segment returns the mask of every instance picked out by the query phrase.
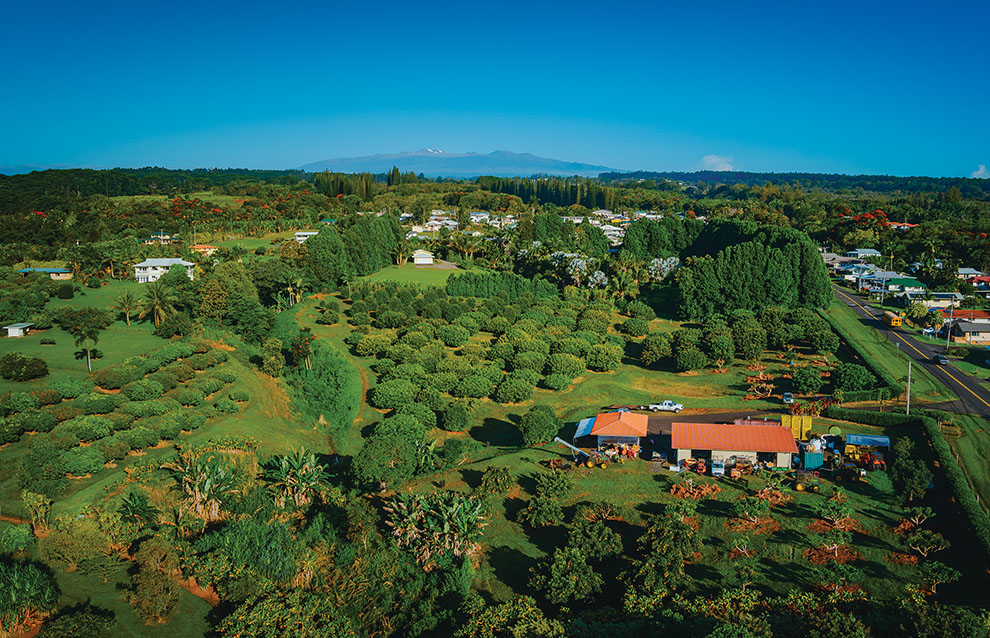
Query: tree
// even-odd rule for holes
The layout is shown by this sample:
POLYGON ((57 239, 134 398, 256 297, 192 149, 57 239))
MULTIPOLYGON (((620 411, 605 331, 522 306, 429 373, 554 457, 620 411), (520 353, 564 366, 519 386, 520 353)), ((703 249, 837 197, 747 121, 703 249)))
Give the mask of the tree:
MULTIPOLYGON (((272 457, 264 466, 264 477, 275 496, 275 500, 279 507, 285 508, 287 504, 299 508, 309 505, 315 497, 329 489, 328 481, 329 477, 324 465, 318 462, 314 453, 301 448, 290 454, 272 457)), ((337 501, 343 496, 337 491, 337 501)))
POLYGON ((123 591, 123 597, 132 607, 137 615, 148 624, 154 622, 165 624, 178 607, 181 597, 181 589, 170 576, 165 574, 158 570, 142 567, 132 579, 132 588, 123 591))
POLYGON ((30 626, 45 618, 56 607, 59 597, 58 587, 50 574, 33 563, 14 561, 2 561, 0 568, 0 636, 18 636, 27 632, 30 626))
POLYGON ((589 566, 584 554, 576 548, 557 548, 551 556, 546 558, 532 570, 530 582, 531 587, 544 593, 549 601, 556 604, 563 604, 584 599, 601 590, 603 578, 589 566))
POLYGON ((834 556, 838 558, 838 552, 840 548, 849 544, 852 539, 852 535, 843 529, 833 528, 822 534, 815 535, 815 541, 817 545, 828 551, 833 552, 834 556))
POLYGON ((920 323, 928 317, 929 309, 925 304, 919 301, 911 303, 905 310, 905 317, 915 323, 920 323))
POLYGON ((147 316, 151 316, 156 327, 165 319, 176 311, 175 305, 178 301, 178 296, 174 289, 168 286, 163 279, 146 284, 144 293, 141 298, 138 318, 143 319, 147 316))
POLYGON ((479 551, 484 529, 488 525, 483 504, 470 496, 450 491, 435 491, 426 495, 402 494, 396 496, 384 506, 386 522, 398 544, 412 551, 421 565, 429 569, 443 558, 473 557, 479 551))
POLYGON ((857 582, 862 579, 863 575, 862 570, 844 563, 831 562, 826 565, 818 566, 814 569, 815 577, 815 581, 828 591, 837 592, 843 588, 857 582))
POLYGON ((129 290, 121 293, 116 299, 115 303, 112 308, 124 314, 126 324, 130 327, 130 316, 137 309, 138 303, 133 293, 129 290))
POLYGON ((905 519, 911 522, 916 527, 918 527, 931 518, 935 517, 935 512, 929 507, 910 507, 905 512, 905 519))
POLYGON ((922 578, 933 594, 935 593, 938 585, 957 581, 961 576, 960 572, 938 561, 930 560, 924 563, 921 567, 922 578))
POLYGON ((443 429, 453 432, 463 432, 469 426, 469 412, 465 404, 459 401, 452 401, 445 406, 442 413, 440 421, 443 429))
POLYGON ((43 535, 49 528, 49 522, 52 500, 43 494, 36 493, 28 490, 23 490, 21 494, 21 501, 30 518, 32 529, 37 536, 43 535))
POLYGON ((471 600, 475 603, 469 607, 465 623, 454 635, 458 638, 505 638, 509 637, 530 638, 565 638, 565 627, 560 621, 546 618, 534 599, 527 596, 515 596, 507 602, 487 607, 479 596, 471 600))
POLYGON ((841 522, 850 517, 854 511, 842 494, 837 492, 833 497, 823 500, 817 502, 814 507, 815 513, 821 518, 829 523, 834 527, 839 526, 841 522))
POLYGON ((218 629, 220 636, 264 636, 268 638, 300 638, 304 637, 335 638, 347 638, 358 635, 355 624, 335 599, 318 589, 302 588, 283 591, 276 588, 252 595, 236 606, 220 623, 218 629))
POLYGON ((605 525, 604 520, 590 519, 583 517, 578 514, 572 523, 568 537, 568 547, 576 550, 582 555, 590 559, 599 560, 620 554, 622 550, 621 539, 617 533, 605 525))
POLYGON ((642 350, 640 358, 644 366, 652 367, 663 360, 671 356, 672 352, 671 345, 671 341, 668 335, 664 333, 655 332, 649 334, 644 338, 642 350))
POLYGON ((413 383, 405 379, 393 379, 380 384, 372 391, 371 402, 375 407, 383 409, 397 409, 408 403, 412 403, 415 399, 417 388, 413 383))
POLYGON ((261 368, 262 372, 272 377, 277 377, 281 375, 285 365, 285 357, 282 350, 282 342, 276 338, 270 338, 265 340, 262 346, 262 359, 261 368))
POLYGON ((749 496, 738 500, 733 503, 733 511, 738 517, 753 523, 757 523, 759 519, 769 514, 770 510, 768 501, 754 496, 749 496))
POLYGON ((223 505, 237 487, 237 480, 233 470, 211 455, 206 453, 184 452, 174 461, 163 464, 163 468, 170 470, 176 482, 176 488, 184 494, 189 501, 188 505, 192 512, 203 519, 204 527, 209 523, 218 519, 223 505))
POLYGON ((97 344, 101 333, 112 324, 113 319, 107 311, 90 307, 76 309, 63 309, 59 317, 59 326, 74 338, 76 346, 82 346, 86 353, 87 367, 88 371, 92 372, 91 360, 92 350, 97 344))
POLYGON ((644 533, 637 542, 641 558, 633 561, 632 569, 624 577, 630 586, 647 595, 660 594, 678 586, 685 581, 684 563, 702 549, 701 539, 693 528, 667 516, 656 516, 651 522, 644 533))
POLYGON ((923 529, 919 529, 911 532, 905 537, 905 542, 908 546, 916 551, 923 557, 927 558, 929 554, 946 549, 950 546, 949 542, 939 533, 931 530, 923 529))
POLYGON ((563 422, 550 405, 540 404, 532 407, 521 419, 518 427, 522 436, 524 445, 529 446, 538 445, 552 440, 558 433, 563 426, 563 422))
POLYGON ((416 442, 408 437, 400 435, 374 435, 367 439, 352 463, 352 470, 356 478, 366 485, 376 485, 383 490, 390 486, 396 486, 412 478, 418 465, 417 458, 416 442))
POLYGON ((799 394, 813 394, 819 391, 823 384, 823 380, 818 370, 813 365, 794 369, 792 373, 792 384, 795 392, 799 394))
POLYGON ((836 368, 835 377, 835 387, 846 392, 862 390, 872 387, 876 384, 876 379, 874 375, 862 365, 851 363, 843 363, 836 368))

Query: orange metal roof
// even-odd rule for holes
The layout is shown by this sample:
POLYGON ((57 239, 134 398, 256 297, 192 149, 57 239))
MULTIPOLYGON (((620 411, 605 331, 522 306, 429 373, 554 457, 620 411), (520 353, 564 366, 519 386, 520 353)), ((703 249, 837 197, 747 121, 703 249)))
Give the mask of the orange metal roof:
POLYGON ((628 412, 613 412, 597 415, 590 435, 601 436, 628 436, 643 437, 647 434, 648 419, 647 415, 628 412))
POLYGON ((797 448, 793 434, 789 428, 775 425, 745 425, 698 423, 676 423, 672 423, 672 448, 677 449, 718 450, 724 451, 797 453, 797 448))

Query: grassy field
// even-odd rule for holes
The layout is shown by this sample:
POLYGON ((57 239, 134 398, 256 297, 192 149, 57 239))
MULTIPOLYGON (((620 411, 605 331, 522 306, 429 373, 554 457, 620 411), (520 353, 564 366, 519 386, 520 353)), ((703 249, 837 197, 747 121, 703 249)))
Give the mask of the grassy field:
MULTIPOLYGON (((202 192, 186 193, 182 195, 188 200, 200 199, 202 201, 229 208, 236 208, 240 206, 240 201, 246 198, 243 196, 236 196, 221 194, 216 194, 211 191, 200 191, 202 192)), ((110 198, 114 201, 133 203, 145 201, 146 202, 162 202, 169 201, 173 197, 166 195, 137 195, 135 196, 117 196, 110 198)))
POLYGON ((990 465, 987 461, 990 456, 990 422, 972 415, 959 414, 952 417, 952 427, 944 429, 946 438, 956 457, 985 510, 990 511, 990 465))
MULTIPOLYGON (((881 332, 861 318, 851 309, 843 303, 834 300, 826 312, 853 337, 860 346, 868 352, 896 379, 906 383, 909 357, 897 347, 881 332)), ((956 400, 955 395, 921 366, 912 366, 912 400, 921 403, 929 403, 956 400)))
POLYGON ((426 285, 444 286, 447 280, 452 274, 463 271, 458 268, 441 268, 433 266, 418 266, 408 263, 403 266, 389 266, 365 278, 368 281, 391 281, 401 283, 415 283, 426 285))

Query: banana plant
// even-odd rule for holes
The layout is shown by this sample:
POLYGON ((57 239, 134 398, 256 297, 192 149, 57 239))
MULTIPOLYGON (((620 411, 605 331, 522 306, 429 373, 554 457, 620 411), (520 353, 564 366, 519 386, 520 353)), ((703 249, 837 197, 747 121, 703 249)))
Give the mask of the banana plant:
POLYGON ((301 448, 291 454, 272 457, 264 466, 264 477, 275 496, 276 503, 283 508, 290 503, 299 509, 311 503, 316 495, 326 489, 329 477, 324 465, 318 463, 315 454, 301 448))
POLYGON ((170 470, 176 482, 177 489, 186 495, 191 510, 204 521, 204 525, 219 519, 223 504, 229 495, 237 491, 238 479, 231 468, 223 464, 211 455, 184 452, 175 461, 163 464, 163 468, 170 470))

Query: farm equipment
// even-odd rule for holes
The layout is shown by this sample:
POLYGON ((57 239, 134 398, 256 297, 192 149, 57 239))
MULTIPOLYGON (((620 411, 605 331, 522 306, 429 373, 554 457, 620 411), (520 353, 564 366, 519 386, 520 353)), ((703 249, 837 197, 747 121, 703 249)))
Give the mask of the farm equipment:
POLYGON ((608 461, 603 455, 596 451, 587 452, 555 436, 554 441, 561 444, 570 449, 575 455, 575 463, 579 465, 584 465, 589 468, 597 466, 603 469, 608 468, 608 461))
POLYGON ((836 482, 854 482, 866 479, 866 470, 850 462, 839 464, 833 471, 833 480, 836 482))
POLYGON ((887 468, 885 460, 882 454, 875 452, 866 452, 866 453, 859 455, 858 462, 861 467, 866 470, 877 470, 886 471, 887 468))
POLYGON ((821 480, 818 472, 798 471, 794 475, 794 490, 800 492, 819 492, 821 487, 821 480))
POLYGON ((685 471, 692 471, 704 475, 707 471, 707 464, 705 459, 699 459, 689 458, 684 460, 680 463, 685 471))

